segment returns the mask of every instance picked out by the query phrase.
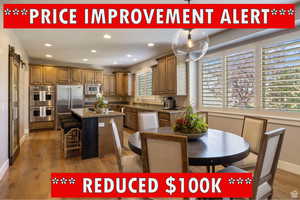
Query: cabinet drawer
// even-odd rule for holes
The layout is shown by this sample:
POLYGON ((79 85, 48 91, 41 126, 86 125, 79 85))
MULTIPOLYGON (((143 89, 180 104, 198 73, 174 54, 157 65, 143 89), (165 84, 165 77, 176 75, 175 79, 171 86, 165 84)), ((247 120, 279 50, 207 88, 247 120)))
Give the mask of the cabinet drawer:
POLYGON ((159 113, 158 118, 159 116, 159 120, 160 119, 170 120, 170 114, 166 113, 159 113))
POLYGON ((171 125, 170 120, 160 119, 159 120, 159 126, 162 127, 170 127, 171 125))

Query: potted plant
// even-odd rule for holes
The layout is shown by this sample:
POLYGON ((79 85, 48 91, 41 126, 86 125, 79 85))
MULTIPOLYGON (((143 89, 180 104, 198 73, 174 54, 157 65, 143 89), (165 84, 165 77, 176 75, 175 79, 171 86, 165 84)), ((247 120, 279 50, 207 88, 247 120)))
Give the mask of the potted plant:
POLYGON ((98 93, 97 96, 97 100, 95 104, 95 111, 98 113, 105 113, 105 111, 107 107, 107 105, 104 99, 104 96, 100 93, 98 93))
POLYGON ((174 127, 174 131, 186 136, 190 139, 194 139, 199 137, 206 133, 208 129, 208 124, 204 122, 204 119, 200 117, 195 113, 193 113, 193 108, 190 106, 188 106, 182 118, 177 119, 174 127))

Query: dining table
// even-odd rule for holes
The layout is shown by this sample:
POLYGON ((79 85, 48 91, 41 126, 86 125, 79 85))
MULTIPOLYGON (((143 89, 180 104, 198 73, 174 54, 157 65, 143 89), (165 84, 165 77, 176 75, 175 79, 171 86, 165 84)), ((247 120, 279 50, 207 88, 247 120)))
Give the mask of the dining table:
MULTIPOLYGON (((224 131, 215 129, 208 129, 201 137, 194 139, 188 140, 187 149, 188 155, 189 165, 196 166, 207 166, 207 172, 215 172, 215 166, 218 165, 228 166, 229 165, 245 158, 249 155, 250 151, 250 145, 244 138, 239 136, 239 135, 224 131)), ((130 149, 135 153, 141 155, 142 151, 140 135, 140 131, 130 135, 128 139, 128 144, 130 149)), ((161 134, 178 134, 170 127, 159 127, 161 128, 149 129, 141 132, 147 132, 161 134)))

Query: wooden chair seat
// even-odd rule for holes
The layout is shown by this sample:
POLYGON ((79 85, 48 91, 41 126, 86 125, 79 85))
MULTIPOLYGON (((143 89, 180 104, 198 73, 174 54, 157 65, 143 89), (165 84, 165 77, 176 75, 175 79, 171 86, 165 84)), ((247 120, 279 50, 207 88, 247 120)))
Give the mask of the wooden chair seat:
POLYGON ((142 166, 142 162, 140 156, 134 155, 130 156, 123 156, 121 157, 121 161, 123 168, 123 172, 128 173, 142 173, 143 171, 142 166))

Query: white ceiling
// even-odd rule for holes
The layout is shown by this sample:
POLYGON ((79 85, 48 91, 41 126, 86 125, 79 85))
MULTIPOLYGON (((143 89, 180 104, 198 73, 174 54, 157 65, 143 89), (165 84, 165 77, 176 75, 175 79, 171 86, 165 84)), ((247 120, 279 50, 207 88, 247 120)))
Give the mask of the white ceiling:
MULTIPOLYGON (((89 65, 95 67, 124 67, 132 65, 170 51, 171 47, 171 41, 173 36, 177 30, 173 29, 84 29, 45 29, 41 30, 35 29, 28 30, 24 29, 14 31, 24 47, 32 62, 40 62, 48 64, 55 63, 65 65, 89 65), (105 40, 103 37, 104 33, 112 36, 111 40, 105 40), (150 42, 155 43, 155 46, 151 48, 146 45, 150 42), (45 42, 54 45, 51 47, 44 47, 45 42), (54 58, 45 58, 45 54, 51 54, 54 58), (92 48, 98 51, 96 53, 91 53, 92 48), (84 62, 82 58, 86 58, 89 60, 84 62), (133 55, 128 59, 127 54, 133 55), (119 63, 116 65, 112 64, 115 62, 119 63), (135 62, 133 58, 137 59, 135 62)), ((170 3, 184 3, 184 0, 129 0, 119 1, 105 0, 101 1, 97 0, 12 0, 5 0, 1 3, 91 3, 103 4, 108 3, 153 3, 157 4, 170 3)), ((296 3, 300 0, 250 0, 247 2, 244 0, 192 0, 192 3, 212 4, 213 3, 250 3, 254 4, 261 3, 296 3)), ((204 29, 209 34, 213 34, 222 31, 221 29, 204 29)))

